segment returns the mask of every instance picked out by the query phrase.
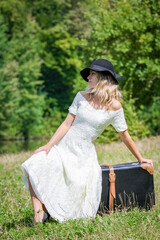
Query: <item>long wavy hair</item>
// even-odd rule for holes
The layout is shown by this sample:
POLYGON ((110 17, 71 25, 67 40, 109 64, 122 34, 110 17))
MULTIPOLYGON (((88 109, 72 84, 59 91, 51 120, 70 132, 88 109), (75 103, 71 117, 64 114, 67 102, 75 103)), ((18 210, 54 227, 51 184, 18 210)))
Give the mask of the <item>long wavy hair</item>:
POLYGON ((122 96, 119 90, 119 86, 117 82, 115 80, 110 73, 106 72, 96 72, 95 70, 98 79, 98 83, 92 88, 88 88, 86 89, 88 93, 89 97, 89 100, 92 100, 94 96, 95 97, 96 97, 102 105, 106 106, 106 110, 109 110, 112 105, 114 99, 115 100, 120 100, 122 96))

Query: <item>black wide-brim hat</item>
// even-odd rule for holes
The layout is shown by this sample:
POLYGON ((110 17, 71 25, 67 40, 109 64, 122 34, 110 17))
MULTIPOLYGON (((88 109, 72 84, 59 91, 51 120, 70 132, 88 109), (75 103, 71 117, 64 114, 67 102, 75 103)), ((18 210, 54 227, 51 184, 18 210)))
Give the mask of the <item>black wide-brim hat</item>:
POLYGON ((105 73, 109 72, 113 77, 118 84, 118 80, 116 79, 121 79, 124 77, 117 74, 114 72, 114 68, 111 62, 105 59, 98 59, 94 61, 91 65, 91 66, 80 71, 80 73, 82 77, 85 81, 88 81, 87 77, 90 75, 90 70, 93 70, 99 72, 107 72, 105 73))

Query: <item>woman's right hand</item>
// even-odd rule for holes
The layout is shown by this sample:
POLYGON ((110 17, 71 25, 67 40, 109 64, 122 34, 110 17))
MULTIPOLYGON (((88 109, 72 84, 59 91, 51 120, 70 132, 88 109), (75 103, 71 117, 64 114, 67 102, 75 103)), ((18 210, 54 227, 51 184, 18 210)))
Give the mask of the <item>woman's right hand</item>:
POLYGON ((42 151, 46 151, 46 154, 48 154, 52 147, 51 145, 47 144, 45 145, 40 147, 36 150, 35 150, 34 154, 35 152, 35 154, 42 151))

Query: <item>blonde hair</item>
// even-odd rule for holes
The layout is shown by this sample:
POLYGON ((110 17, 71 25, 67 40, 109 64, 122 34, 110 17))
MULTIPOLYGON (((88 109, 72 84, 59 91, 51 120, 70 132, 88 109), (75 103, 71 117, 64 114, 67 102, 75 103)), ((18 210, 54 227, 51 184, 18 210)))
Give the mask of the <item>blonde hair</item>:
POLYGON ((86 89, 89 95, 89 99, 90 101, 93 97, 97 97, 97 98, 100 102, 102 104, 106 106, 106 110, 109 110, 112 104, 113 104, 113 100, 120 100, 120 99, 122 96, 119 90, 119 86, 117 82, 115 80, 110 73, 96 72, 95 70, 98 79, 98 83, 92 88, 90 88, 86 89))

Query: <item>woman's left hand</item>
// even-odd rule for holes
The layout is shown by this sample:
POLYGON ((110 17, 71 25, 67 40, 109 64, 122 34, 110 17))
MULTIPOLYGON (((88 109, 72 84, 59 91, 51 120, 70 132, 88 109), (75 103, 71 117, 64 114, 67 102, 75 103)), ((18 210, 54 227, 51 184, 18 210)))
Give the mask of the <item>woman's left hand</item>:
POLYGON ((141 161, 138 162, 143 163, 148 163, 152 165, 153 168, 153 163, 151 159, 148 159, 142 158, 141 161))

